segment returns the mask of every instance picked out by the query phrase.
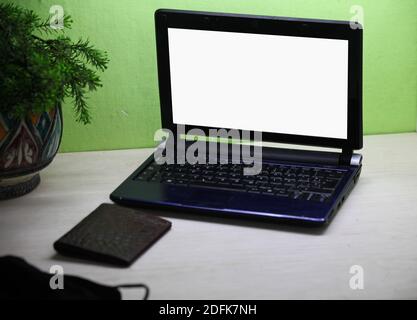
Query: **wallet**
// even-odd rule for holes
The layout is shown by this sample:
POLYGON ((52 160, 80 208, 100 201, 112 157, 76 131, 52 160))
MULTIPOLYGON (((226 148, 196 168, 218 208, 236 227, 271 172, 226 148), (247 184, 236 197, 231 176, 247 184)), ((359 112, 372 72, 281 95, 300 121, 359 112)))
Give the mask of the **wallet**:
POLYGON ((136 209, 124 207, 113 204, 102 204, 67 233, 54 243, 54 247, 57 252, 63 255, 113 264, 121 266, 129 266, 133 262, 153 244, 171 228, 171 222, 156 216, 150 214, 146 214, 136 209))

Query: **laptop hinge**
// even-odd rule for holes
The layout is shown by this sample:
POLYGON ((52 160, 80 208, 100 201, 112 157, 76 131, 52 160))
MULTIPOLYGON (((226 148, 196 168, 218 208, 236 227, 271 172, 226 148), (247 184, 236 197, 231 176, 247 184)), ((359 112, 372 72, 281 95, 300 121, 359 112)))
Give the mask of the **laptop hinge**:
MULTIPOLYGON (((348 166, 352 165, 359 166, 363 157, 359 154, 354 154, 352 149, 342 149, 342 152, 319 151, 295 149, 290 149, 270 147, 263 146, 262 149, 262 159, 265 161, 272 160, 276 160, 296 162, 312 163, 330 165, 344 165, 348 166)), ((186 149, 196 141, 186 141, 184 145, 186 149)), ((229 146, 228 153, 228 157, 232 160, 232 149, 230 144, 229 146)), ((210 150, 209 144, 213 144, 213 142, 206 144, 206 151, 210 150)), ((220 150, 220 146, 217 146, 216 150, 220 150)), ((185 150, 179 151, 185 154, 185 150)), ((175 147, 177 156, 178 150, 175 147)))
POLYGON ((350 165, 353 153, 354 152, 350 149, 342 149, 342 153, 340 154, 339 161, 339 165, 350 165))

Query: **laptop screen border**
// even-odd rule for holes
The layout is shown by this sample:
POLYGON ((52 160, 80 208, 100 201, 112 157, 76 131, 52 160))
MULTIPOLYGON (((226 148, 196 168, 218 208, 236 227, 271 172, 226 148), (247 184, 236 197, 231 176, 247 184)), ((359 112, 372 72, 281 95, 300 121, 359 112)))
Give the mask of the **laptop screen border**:
MULTIPOLYGON (((348 126, 347 139, 330 138, 266 132, 262 132, 262 139, 266 142, 286 143, 353 150, 361 149, 363 145, 362 114, 362 45, 363 33, 361 28, 353 29, 348 21, 338 21, 259 16, 188 11, 165 9, 158 9, 155 13, 155 18, 157 53, 159 89, 160 98, 162 127, 170 130, 176 135, 176 125, 173 121, 171 93, 171 85, 168 38, 168 28, 176 28, 261 34, 280 35, 349 40, 348 65, 348 126)), ((201 129, 207 136, 213 127, 207 127, 195 125, 185 125, 185 132, 195 128, 201 129)))

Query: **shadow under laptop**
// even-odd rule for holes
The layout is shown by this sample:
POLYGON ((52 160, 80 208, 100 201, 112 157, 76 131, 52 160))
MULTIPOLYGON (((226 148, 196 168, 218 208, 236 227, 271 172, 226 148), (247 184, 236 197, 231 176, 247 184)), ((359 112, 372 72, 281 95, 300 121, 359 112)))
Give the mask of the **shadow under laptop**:
POLYGON ((281 220, 278 222, 263 220, 257 220, 248 218, 244 216, 240 217, 237 217, 233 215, 227 216, 217 216, 212 213, 201 212, 201 211, 195 213, 176 210, 163 210, 151 208, 144 208, 132 207, 142 212, 159 216, 165 218, 171 218, 197 221, 210 223, 225 224, 242 227, 263 229, 280 231, 283 232, 300 233, 320 236, 320 235, 324 234, 327 229, 328 225, 320 226, 304 223, 305 224, 296 223, 291 221, 281 220))

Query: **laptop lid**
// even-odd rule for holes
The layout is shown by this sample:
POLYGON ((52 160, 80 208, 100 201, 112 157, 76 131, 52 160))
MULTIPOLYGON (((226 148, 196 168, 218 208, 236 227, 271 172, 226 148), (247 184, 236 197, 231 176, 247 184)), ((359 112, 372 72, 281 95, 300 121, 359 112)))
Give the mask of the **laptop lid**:
POLYGON ((329 147, 350 150, 362 148, 362 29, 351 29, 349 22, 211 13, 160 9, 155 14, 158 67, 162 126, 176 133, 176 124, 185 125, 186 131, 193 128, 200 128, 208 135, 210 128, 219 128, 258 131, 262 132, 264 141, 329 147))

